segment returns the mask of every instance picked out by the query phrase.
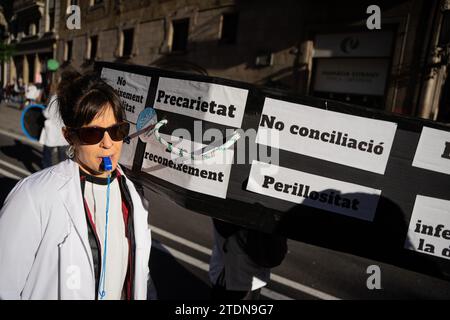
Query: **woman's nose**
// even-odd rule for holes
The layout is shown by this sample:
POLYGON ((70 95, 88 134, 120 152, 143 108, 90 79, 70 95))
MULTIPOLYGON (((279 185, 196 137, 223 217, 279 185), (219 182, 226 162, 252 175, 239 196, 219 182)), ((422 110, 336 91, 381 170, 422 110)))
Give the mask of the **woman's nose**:
POLYGON ((110 148, 113 146, 113 141, 109 135, 109 134, 106 130, 103 138, 101 142, 101 147, 109 149, 110 148))

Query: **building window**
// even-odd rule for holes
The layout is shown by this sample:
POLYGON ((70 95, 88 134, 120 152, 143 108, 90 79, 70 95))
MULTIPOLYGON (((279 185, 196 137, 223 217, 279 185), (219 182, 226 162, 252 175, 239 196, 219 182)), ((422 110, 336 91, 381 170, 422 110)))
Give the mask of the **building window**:
POLYGON ((30 83, 34 83, 35 79, 34 80, 35 72, 34 74, 35 68, 35 56, 33 55, 26 55, 25 58, 27 60, 28 68, 28 77, 27 82, 30 83))
POLYGON ((236 13, 226 13, 221 16, 220 41, 220 43, 228 44, 232 44, 236 43, 237 36, 238 20, 238 14, 236 13))
POLYGON ((36 35, 39 31, 38 25, 39 27, 39 21, 37 22, 33 22, 29 23, 27 27, 24 31, 25 36, 32 36, 36 35))
POLYGON ((50 17, 49 22, 49 30, 52 31, 54 30, 55 26, 55 11, 53 10, 49 12, 50 17))
POLYGON ((105 1, 101 0, 90 0, 90 5, 93 6, 100 4, 101 4, 105 1))
POLYGON ((187 48, 188 39, 189 27, 189 19, 183 19, 181 20, 177 20, 172 22, 173 31, 172 35, 172 39, 171 50, 173 52, 185 51, 187 48))
POLYGON ((34 35, 38 34, 40 29, 39 30, 40 24, 40 19, 38 20, 34 23, 33 22, 34 27, 32 31, 33 31, 32 35, 34 35))
POLYGON ((55 26, 55 11, 53 10, 52 9, 49 13, 49 29, 50 31, 54 30, 55 26))
POLYGON ((90 41, 89 45, 90 47, 89 52, 90 50, 88 57, 91 60, 95 60, 97 54, 98 40, 98 36, 92 36, 91 38, 90 36, 90 41))
POLYGON ((50 31, 54 30, 55 24, 55 0, 51 0, 50 2, 49 0, 49 9, 48 13, 49 17, 49 29, 50 31))
POLYGON ((122 31, 122 52, 121 56, 126 57, 128 57, 132 55, 133 47, 134 33, 134 29, 127 29, 122 31))
POLYGON ((443 13, 442 22, 438 44, 439 47, 444 48, 449 44, 450 44, 450 10, 445 10, 443 13))
POLYGON ((65 51, 65 61, 70 61, 72 58, 72 51, 73 41, 68 41, 66 42, 65 51))

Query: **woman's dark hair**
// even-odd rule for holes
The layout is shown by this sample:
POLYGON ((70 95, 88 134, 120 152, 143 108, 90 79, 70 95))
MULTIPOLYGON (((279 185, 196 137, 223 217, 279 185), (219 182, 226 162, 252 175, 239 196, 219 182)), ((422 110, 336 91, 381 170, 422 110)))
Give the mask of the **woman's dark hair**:
POLYGON ((120 99, 115 90, 104 81, 95 73, 90 73, 83 75, 71 72, 62 75, 60 84, 57 90, 58 101, 62 120, 67 127, 77 128, 89 123, 103 110, 106 104, 110 104, 112 108, 114 116, 118 122, 122 122, 125 118, 120 99))

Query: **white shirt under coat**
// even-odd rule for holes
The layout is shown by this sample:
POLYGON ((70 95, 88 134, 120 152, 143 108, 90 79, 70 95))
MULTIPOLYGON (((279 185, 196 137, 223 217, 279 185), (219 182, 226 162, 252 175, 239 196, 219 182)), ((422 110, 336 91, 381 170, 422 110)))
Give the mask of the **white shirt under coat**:
MULTIPOLYGON (((106 224, 107 190, 108 186, 86 180, 85 185, 84 194, 89 210, 91 214, 100 243, 100 253, 102 258, 99 262, 102 269, 105 264, 105 295, 104 300, 118 300, 123 298, 123 291, 128 265, 129 244, 125 231, 125 223, 122 210, 122 199, 119 184, 116 176, 110 184, 110 189, 108 215, 108 224, 106 224), (107 230, 106 261, 103 265, 105 246, 105 226, 107 230)), ((101 278, 99 291, 103 289, 102 280, 101 278)))

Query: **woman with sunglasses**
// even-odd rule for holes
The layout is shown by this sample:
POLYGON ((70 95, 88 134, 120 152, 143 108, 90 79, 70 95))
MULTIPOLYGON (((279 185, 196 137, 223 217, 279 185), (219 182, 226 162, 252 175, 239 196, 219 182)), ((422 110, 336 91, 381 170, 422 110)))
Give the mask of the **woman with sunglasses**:
POLYGON ((94 74, 89 74, 76 79, 66 86, 60 86, 58 90, 60 113, 65 126, 62 131, 70 146, 68 152, 69 159, 59 164, 36 173, 20 181, 9 194, 0 213, 0 299, 146 299, 151 239, 146 210, 133 184, 124 174, 118 165, 124 138, 128 135, 129 124, 125 121, 120 99, 114 90, 94 74))

